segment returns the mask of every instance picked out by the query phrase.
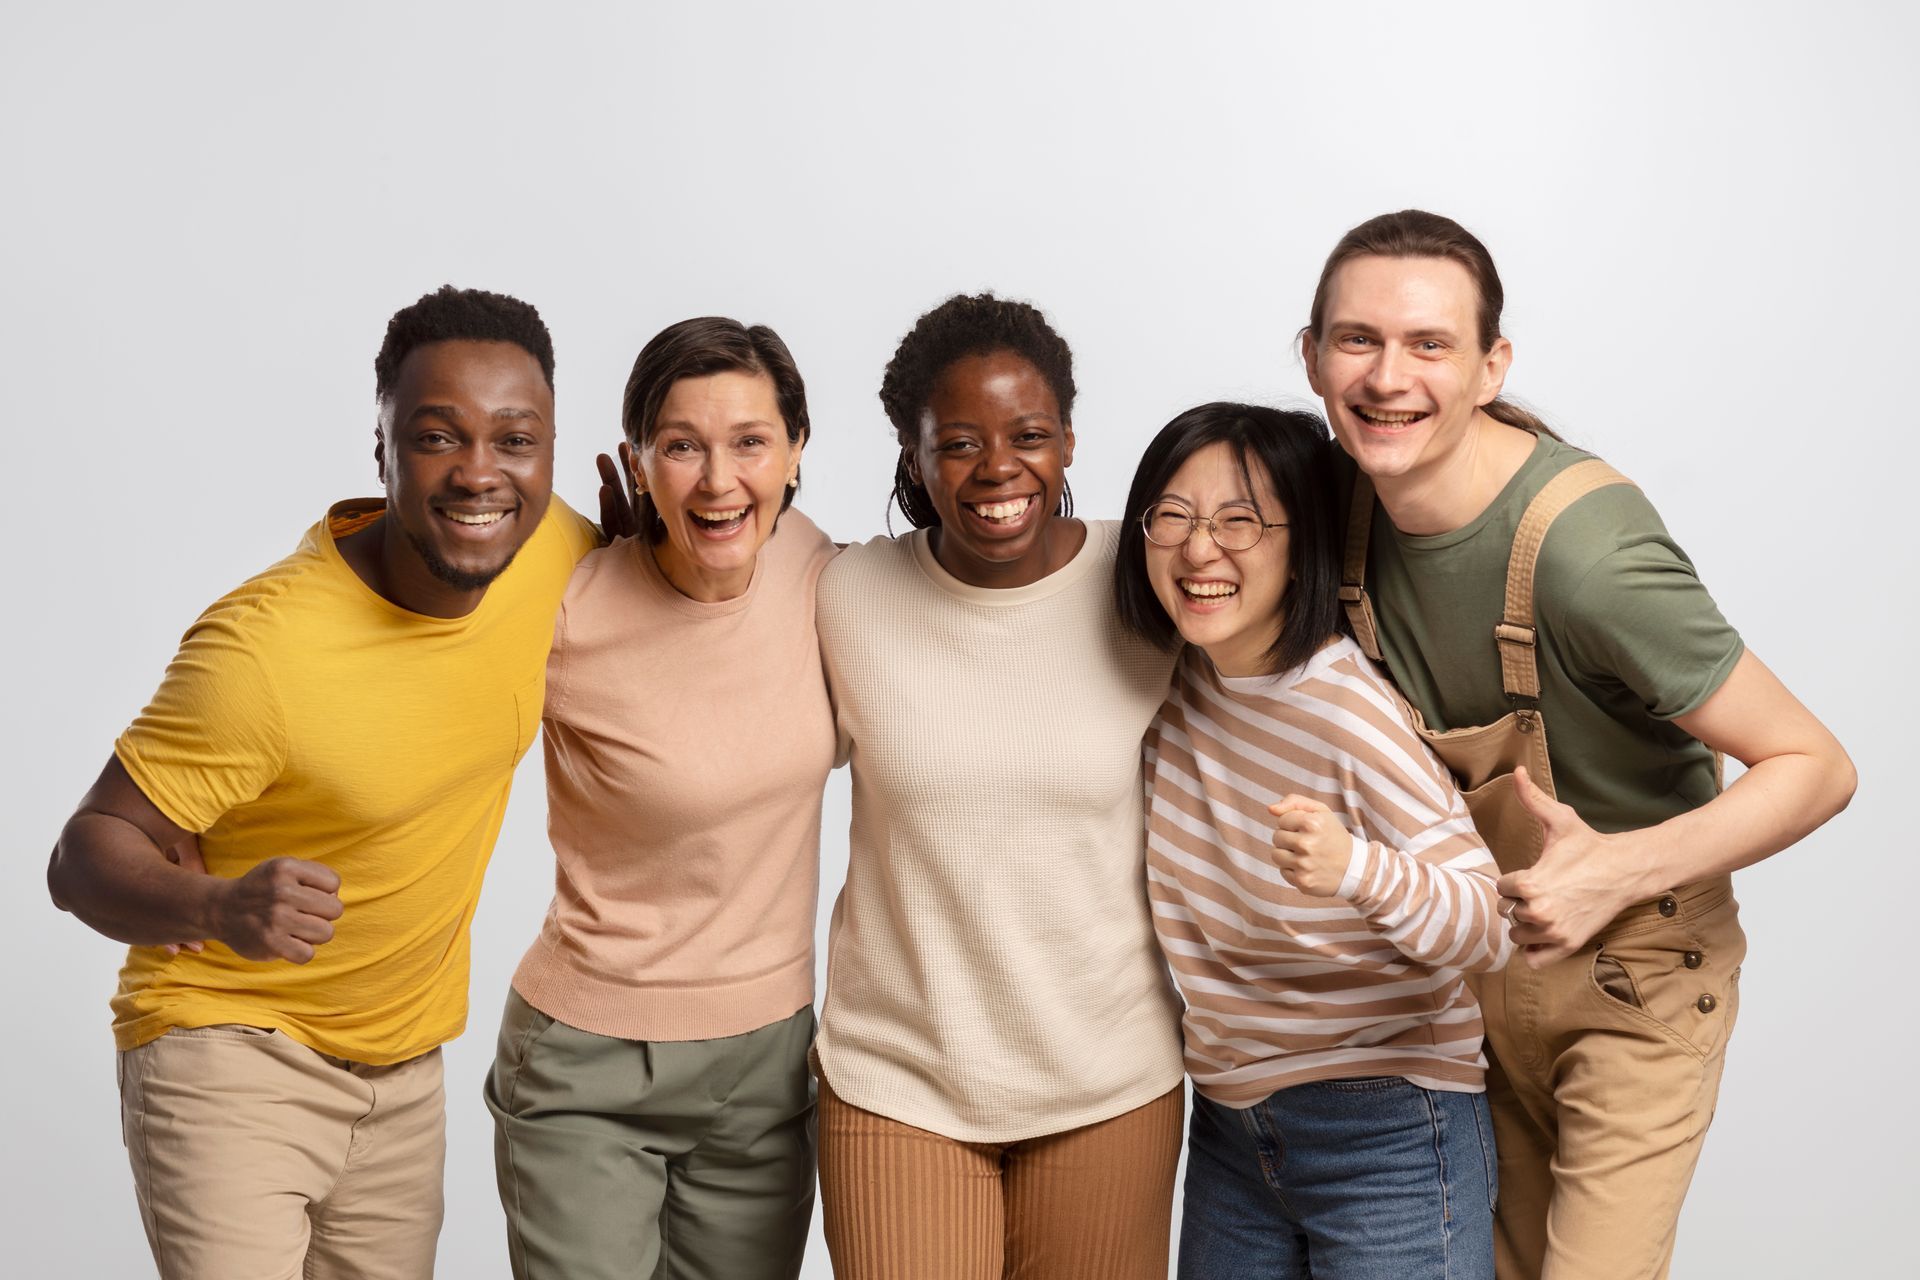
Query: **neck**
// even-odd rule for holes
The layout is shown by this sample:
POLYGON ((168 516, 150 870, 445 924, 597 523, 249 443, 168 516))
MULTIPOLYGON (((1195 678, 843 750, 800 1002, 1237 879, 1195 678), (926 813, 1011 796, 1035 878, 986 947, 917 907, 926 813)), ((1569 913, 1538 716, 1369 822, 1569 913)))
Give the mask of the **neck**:
POLYGON ((1532 433, 1499 422, 1477 410, 1474 420, 1453 449, 1398 476, 1373 478, 1376 495, 1398 531, 1415 536, 1430 536, 1460 529, 1484 512, 1530 456, 1537 440, 1532 433))
POLYGON ((718 603, 738 598, 746 593, 751 584, 757 557, 742 569, 720 574, 707 573, 697 569, 675 553, 669 538, 651 546, 651 553, 657 566, 670 585, 683 596, 700 603, 718 603))
POLYGON ((936 525, 929 533, 935 561, 956 580, 968 586, 990 589, 1010 589, 1030 585, 1065 567, 1085 544, 1086 527, 1076 519, 1051 517, 1028 554, 1014 561, 993 561, 965 553, 958 540, 946 537, 944 528, 936 525))
POLYGON ((460 618, 472 612, 484 598, 486 588, 464 589, 451 586, 433 575, 420 555, 408 542, 397 522, 388 513, 357 532, 336 540, 336 545, 346 563, 371 590, 400 608, 432 618, 460 618))

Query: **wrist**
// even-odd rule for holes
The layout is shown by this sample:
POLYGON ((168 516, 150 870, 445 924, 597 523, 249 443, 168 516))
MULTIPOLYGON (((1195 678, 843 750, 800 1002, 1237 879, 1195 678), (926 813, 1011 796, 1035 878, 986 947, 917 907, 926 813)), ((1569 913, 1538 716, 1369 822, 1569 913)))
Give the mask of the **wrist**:
POLYGON ((1656 897, 1674 887, 1651 828, 1604 837, 1616 847, 1612 851, 1623 872, 1621 908, 1656 897))
POLYGON ((225 907, 236 882, 227 878, 197 873, 194 877, 196 895, 190 911, 195 938, 225 941, 225 907))

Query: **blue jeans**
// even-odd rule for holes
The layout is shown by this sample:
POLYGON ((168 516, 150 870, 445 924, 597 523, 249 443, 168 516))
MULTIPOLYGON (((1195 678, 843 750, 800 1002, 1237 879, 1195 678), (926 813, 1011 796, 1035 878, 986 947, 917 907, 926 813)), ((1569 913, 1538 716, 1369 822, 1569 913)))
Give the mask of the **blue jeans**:
POLYGON ((1282 1089, 1245 1111, 1193 1097, 1178 1265, 1183 1280, 1493 1280, 1492 1218, 1497 1184, 1492 1128, 1484 1094, 1428 1090, 1395 1076, 1315 1082, 1282 1089))

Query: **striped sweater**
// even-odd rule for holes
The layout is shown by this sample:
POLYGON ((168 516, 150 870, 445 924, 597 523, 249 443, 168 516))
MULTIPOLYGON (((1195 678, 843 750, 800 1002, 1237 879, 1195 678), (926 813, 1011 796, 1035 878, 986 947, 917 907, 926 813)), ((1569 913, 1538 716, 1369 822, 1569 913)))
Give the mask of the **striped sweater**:
POLYGON ((1402 701, 1352 641, 1342 637, 1293 670, 1271 677, 1223 678, 1197 649, 1185 650, 1169 695, 1145 738, 1149 893, 1159 940, 1189 1007, 1184 1019, 1186 1065, 1198 1091, 1225 1106, 1252 1106, 1278 1088, 1318 1080, 1394 1074, 1431 1089, 1483 1090, 1482 1013, 1462 974, 1501 967, 1512 952, 1495 889, 1496 867, 1449 775, 1413 731, 1402 701), (1313 897, 1291 887, 1274 866, 1270 805, 1290 793, 1317 799, 1339 814, 1354 838, 1351 864, 1336 897, 1313 897))

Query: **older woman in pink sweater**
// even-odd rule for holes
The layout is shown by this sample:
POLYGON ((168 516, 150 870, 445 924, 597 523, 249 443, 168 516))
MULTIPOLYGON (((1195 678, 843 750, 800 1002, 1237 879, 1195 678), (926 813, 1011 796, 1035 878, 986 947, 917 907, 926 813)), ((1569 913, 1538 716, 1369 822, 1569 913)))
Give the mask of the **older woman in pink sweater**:
POLYGON ((835 731, 814 632, 814 585, 834 546, 791 502, 809 429, 803 380, 774 331, 709 316, 669 326, 640 352, 622 404, 640 536, 620 539, 582 560, 559 613, 547 675, 544 736, 557 895, 514 979, 485 1096, 496 1121, 496 1165, 516 1278, 676 1275, 749 1280, 797 1275, 813 1200, 812 955, 822 785, 834 762, 835 731))

